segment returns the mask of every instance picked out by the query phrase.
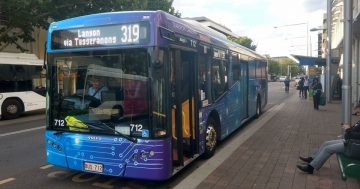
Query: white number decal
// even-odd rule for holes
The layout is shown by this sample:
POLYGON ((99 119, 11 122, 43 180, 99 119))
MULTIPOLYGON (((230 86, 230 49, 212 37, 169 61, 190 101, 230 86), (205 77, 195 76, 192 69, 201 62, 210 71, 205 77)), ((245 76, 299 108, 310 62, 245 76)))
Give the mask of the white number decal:
POLYGON ((54 119, 55 123, 55 127, 56 126, 64 127, 65 125, 65 121, 60 119, 54 119))
POLYGON ((139 30, 139 26, 140 25, 136 24, 134 25, 133 26, 132 31, 134 38, 133 37, 133 42, 138 42, 140 35, 139 30))
POLYGON ((137 132, 141 132, 143 127, 141 124, 130 124, 131 129, 132 133, 133 131, 137 132))
POLYGON ((131 31, 132 25, 128 25, 128 31, 127 29, 128 33, 128 38, 127 42, 131 43, 132 41, 132 29, 131 31))
POLYGON ((135 25, 123 25, 121 28, 122 33, 123 35, 121 39, 121 42, 124 43, 138 42, 138 41, 140 37, 139 26, 138 24, 133 24, 135 25))
POLYGON ((121 27, 121 30, 123 34, 123 37, 121 38, 121 42, 126 43, 128 39, 127 32, 127 28, 125 25, 121 27))

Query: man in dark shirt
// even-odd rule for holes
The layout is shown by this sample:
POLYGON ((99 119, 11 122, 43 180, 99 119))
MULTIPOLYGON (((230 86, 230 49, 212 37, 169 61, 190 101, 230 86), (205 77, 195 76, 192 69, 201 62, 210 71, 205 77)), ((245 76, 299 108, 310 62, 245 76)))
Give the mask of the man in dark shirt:
POLYGON ((289 92, 289 90, 290 80, 288 76, 287 76, 284 81, 285 88, 285 92, 289 92))

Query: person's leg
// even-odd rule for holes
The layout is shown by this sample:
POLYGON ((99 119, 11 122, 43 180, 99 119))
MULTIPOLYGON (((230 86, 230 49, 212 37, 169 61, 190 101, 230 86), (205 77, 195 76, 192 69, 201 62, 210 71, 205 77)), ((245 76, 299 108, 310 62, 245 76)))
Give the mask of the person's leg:
POLYGON ((316 102, 317 100, 316 109, 319 109, 319 106, 321 94, 319 93, 317 93, 316 98, 317 98, 316 102))
POLYGON ((314 168, 314 169, 319 170, 332 154, 337 153, 344 153, 345 148, 343 142, 339 143, 336 143, 324 146, 317 154, 314 158, 309 165, 314 168))
POLYGON ((313 154, 307 157, 300 156, 299 159, 300 159, 305 162, 310 163, 319 153, 320 152, 325 148, 328 146, 335 144, 342 143, 344 143, 344 140, 343 139, 339 139, 337 140, 332 140, 323 142, 320 147, 313 152, 313 154))
POLYGON ((342 139, 339 139, 335 140, 331 140, 323 142, 321 145, 310 157, 315 158, 319 153, 321 151, 328 146, 336 144, 340 144, 338 143, 343 144, 344 142, 344 140, 342 139))
POLYGON ((318 109, 318 95, 316 92, 313 98, 314 100, 314 108, 317 109, 318 109))
POLYGON ((307 97, 308 87, 306 85, 304 92, 304 98, 307 99, 307 97))

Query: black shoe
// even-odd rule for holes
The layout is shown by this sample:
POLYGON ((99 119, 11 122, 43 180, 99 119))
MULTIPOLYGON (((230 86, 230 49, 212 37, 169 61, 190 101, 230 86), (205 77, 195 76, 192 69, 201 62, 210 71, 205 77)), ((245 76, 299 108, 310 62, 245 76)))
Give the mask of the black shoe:
POLYGON ((301 157, 300 155, 299 159, 307 163, 309 163, 314 159, 311 157, 301 157))
POLYGON ((308 173, 309 174, 313 174, 313 172, 314 168, 310 165, 309 164, 305 165, 297 165, 297 168, 304 172, 308 173))

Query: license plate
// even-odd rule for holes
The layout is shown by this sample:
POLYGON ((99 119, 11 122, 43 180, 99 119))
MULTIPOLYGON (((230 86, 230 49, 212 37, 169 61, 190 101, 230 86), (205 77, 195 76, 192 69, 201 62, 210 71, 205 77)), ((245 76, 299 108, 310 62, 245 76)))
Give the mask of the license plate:
POLYGON ((102 173, 103 171, 103 165, 101 164, 86 162, 85 161, 84 166, 85 171, 88 171, 102 173))

